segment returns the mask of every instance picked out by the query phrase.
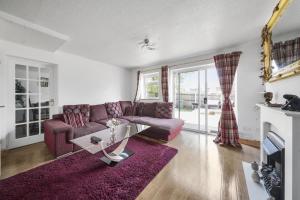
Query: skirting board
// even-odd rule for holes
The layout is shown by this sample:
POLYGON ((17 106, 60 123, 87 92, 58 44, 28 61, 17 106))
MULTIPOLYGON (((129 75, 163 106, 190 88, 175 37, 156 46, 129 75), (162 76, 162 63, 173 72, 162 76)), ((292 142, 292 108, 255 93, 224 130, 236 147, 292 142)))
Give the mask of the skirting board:
POLYGON ((254 182, 251 176, 253 172, 252 167, 251 169, 251 164, 246 162, 242 162, 245 178, 248 192, 249 198, 249 200, 266 200, 270 197, 269 196, 262 183, 258 183, 254 182))
POLYGON ((243 144, 257 148, 260 148, 260 141, 254 140, 252 140, 240 138, 239 141, 242 145, 243 144))

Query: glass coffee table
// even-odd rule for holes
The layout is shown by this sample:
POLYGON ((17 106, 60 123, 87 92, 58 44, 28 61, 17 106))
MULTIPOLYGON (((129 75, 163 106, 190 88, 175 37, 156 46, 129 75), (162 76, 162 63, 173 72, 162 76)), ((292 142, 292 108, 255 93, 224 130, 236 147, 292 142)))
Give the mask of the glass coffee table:
POLYGON ((71 140, 71 142, 75 144, 92 154, 95 154, 101 151, 105 154, 100 159, 108 165, 112 166, 126 159, 135 153, 130 150, 131 149, 126 148, 127 143, 130 137, 134 136, 145 130, 149 128, 150 126, 140 124, 132 123, 122 124, 117 126, 114 130, 110 129, 110 128, 96 132, 71 140), (116 147, 116 149, 109 153, 105 150, 109 147, 117 143, 121 143, 116 147), (93 142, 91 141, 93 137, 93 142))

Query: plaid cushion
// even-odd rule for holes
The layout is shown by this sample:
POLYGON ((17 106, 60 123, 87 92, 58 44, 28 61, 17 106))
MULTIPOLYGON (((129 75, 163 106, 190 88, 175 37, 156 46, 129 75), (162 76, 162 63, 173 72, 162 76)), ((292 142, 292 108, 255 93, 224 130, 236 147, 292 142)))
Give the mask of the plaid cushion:
POLYGON ((119 102, 107 102, 109 103, 105 103, 107 113, 109 118, 118 118, 122 116, 123 115, 121 107, 119 102))
POLYGON ((172 118, 173 107, 173 103, 169 103, 166 102, 162 103, 157 103, 157 104, 155 112, 155 117, 159 118, 163 118, 170 119, 172 118))

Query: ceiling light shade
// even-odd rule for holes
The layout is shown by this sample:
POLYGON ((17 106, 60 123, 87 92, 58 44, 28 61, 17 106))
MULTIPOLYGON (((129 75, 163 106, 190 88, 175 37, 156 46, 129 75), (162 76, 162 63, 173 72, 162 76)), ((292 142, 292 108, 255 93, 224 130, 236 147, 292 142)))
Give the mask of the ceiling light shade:
POLYGON ((145 38, 145 39, 138 43, 141 49, 151 50, 150 51, 156 50, 156 46, 155 48, 156 44, 152 42, 151 43, 148 37, 145 38))

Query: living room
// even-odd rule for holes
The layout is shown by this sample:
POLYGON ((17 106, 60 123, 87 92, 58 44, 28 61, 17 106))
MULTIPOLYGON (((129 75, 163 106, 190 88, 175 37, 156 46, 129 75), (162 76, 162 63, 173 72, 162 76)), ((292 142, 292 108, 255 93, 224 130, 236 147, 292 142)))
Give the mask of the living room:
POLYGON ((300 199, 300 192, 296 189, 300 181, 300 175, 297 171, 300 165, 298 141, 300 108, 299 90, 300 56, 300 46, 299 1, 286 0, 250 1, 180 1, 176 0, 138 1, 31 0, 0 0, 0 132, 1 148, 0 199, 232 199, 300 199))

